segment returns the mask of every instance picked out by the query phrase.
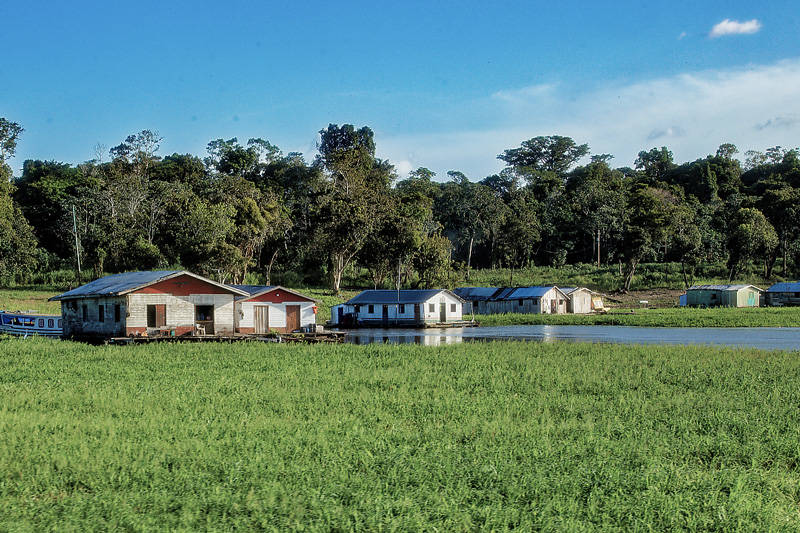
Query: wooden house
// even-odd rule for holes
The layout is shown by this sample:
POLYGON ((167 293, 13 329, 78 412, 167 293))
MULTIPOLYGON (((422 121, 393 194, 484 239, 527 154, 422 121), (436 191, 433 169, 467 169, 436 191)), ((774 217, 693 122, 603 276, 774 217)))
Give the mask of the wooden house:
POLYGON ((231 287, 246 292, 248 296, 236 296, 235 329, 237 333, 248 334, 260 334, 272 331, 287 333, 307 328, 316 324, 317 302, 312 298, 286 288, 278 286, 231 285, 231 287))
POLYGON ((64 336, 106 338, 139 335, 172 335, 177 336, 189 334, 218 335, 233 335, 235 325, 235 296, 248 296, 246 292, 211 280, 187 271, 148 271, 117 274, 104 277, 54 297, 50 300, 61 301, 64 336))
POLYGON ((463 309, 463 315, 478 314, 487 314, 487 303, 500 289, 496 287, 463 287, 461 288, 456 288, 453 292, 464 300, 463 309))
POLYGON ((769 306, 800 306, 800 281, 796 282, 783 282, 774 284, 766 290, 765 304, 769 306))
POLYGON ((461 322, 464 300, 449 290, 432 289, 428 290, 366 290, 344 303, 333 307, 331 311, 331 324, 335 326, 407 326, 422 327, 426 325, 449 324, 461 322))
POLYGON ((693 307, 758 307, 760 298, 761 289, 752 285, 739 284, 741 285, 722 284, 720 285, 695 285, 686 290, 686 305, 693 307))
POLYGON ((555 286, 534 286, 530 287, 504 288, 497 292, 486 305, 490 314, 514 313, 533 314, 564 314, 568 312, 568 296, 555 286))
POLYGON ((589 289, 580 287, 560 287, 561 291, 568 297, 567 312, 575 314, 586 314, 598 311, 602 311, 605 309, 601 297, 589 289))

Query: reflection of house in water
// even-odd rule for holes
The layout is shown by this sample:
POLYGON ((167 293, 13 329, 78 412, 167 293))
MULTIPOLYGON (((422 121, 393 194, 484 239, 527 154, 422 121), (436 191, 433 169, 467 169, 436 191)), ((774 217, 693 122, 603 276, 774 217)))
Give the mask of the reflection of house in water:
POLYGON ((409 334, 409 332, 397 333, 382 332, 380 331, 371 330, 362 332, 349 332, 345 340, 349 343, 358 345, 375 344, 411 344, 425 346, 439 346, 462 343, 465 339, 463 337, 454 335, 441 335, 433 334, 429 335, 421 334, 409 334))

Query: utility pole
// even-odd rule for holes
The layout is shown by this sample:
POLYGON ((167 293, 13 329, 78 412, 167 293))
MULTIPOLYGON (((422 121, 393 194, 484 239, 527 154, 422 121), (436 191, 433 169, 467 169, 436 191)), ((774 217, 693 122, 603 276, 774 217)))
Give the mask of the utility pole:
POLYGON ((75 240, 75 246, 77 262, 78 277, 78 281, 81 282, 82 280, 81 266, 80 253, 79 241, 78 239, 76 217, 75 208, 74 203, 72 207, 73 223, 73 228, 75 240))
POLYGON ((397 282, 396 284, 397 296, 396 323, 396 325, 399 325, 400 313, 400 288, 401 266, 401 261, 399 257, 398 259, 397 282))

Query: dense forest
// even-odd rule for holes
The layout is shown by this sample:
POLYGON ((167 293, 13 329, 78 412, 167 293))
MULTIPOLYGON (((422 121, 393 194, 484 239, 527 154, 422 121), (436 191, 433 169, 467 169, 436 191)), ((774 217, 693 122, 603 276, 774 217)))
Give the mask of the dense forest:
POLYGON ((266 140, 212 139, 203 158, 190 154, 159 155, 161 136, 149 129, 132 135, 110 150, 98 149, 95 158, 77 165, 49 160, 26 160, 19 177, 7 165, 24 130, 20 125, 0 117, 0 283, 21 283, 36 273, 76 268, 78 249, 85 279, 104 273, 179 266, 227 282, 257 281, 290 285, 327 285, 337 292, 348 269, 364 269, 376 287, 393 286, 398 278, 405 287, 425 287, 443 283, 453 268, 467 274, 474 268, 511 268, 582 263, 619 265, 621 290, 628 290, 640 262, 679 262, 688 285, 701 264, 725 263, 730 280, 755 265, 766 278, 796 276, 800 267, 800 151, 778 147, 741 154, 733 144, 722 144, 714 155, 678 165, 666 146, 640 152, 633 168, 613 168, 611 154, 590 155, 589 146, 561 136, 535 137, 497 156, 506 166, 500 173, 474 181, 455 169, 443 177, 421 167, 400 181, 391 162, 378 158, 371 128, 332 124, 319 132, 318 153, 310 163, 299 153, 285 153, 266 140))

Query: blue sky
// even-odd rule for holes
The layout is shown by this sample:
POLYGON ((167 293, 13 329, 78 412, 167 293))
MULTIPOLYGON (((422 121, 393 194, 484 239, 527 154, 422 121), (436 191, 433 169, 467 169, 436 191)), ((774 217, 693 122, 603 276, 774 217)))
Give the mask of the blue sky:
POLYGON ((203 155, 210 139, 263 137, 287 151, 300 151, 312 158, 317 132, 331 122, 370 126, 375 131, 378 153, 395 163, 401 175, 418 166, 427 166, 444 178, 445 171, 457 168, 476 180, 502 168, 495 155, 535 135, 561 134, 589 143, 593 153, 613 153, 616 165, 632 165, 638 151, 666 144, 681 162, 706 155, 723 142, 734 142, 743 150, 800 145, 800 9, 795 2, 777 0, 761 5, 751 1, 703 2, 670 1, 570 2, 145 2, 3 2, 0 7, 4 52, 0 66, 0 114, 26 128, 12 164, 17 175, 24 159, 52 159, 75 163, 93 158, 97 143, 109 148, 140 129, 156 129, 164 138, 161 155, 177 152, 203 155))

